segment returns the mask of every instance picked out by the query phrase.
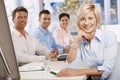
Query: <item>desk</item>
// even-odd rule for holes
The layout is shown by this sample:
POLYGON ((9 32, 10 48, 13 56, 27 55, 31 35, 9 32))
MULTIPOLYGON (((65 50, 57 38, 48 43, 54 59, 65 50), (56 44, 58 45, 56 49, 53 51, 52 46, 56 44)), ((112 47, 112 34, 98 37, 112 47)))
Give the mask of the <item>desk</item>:
MULTIPOLYGON (((20 72, 21 80, 86 80, 86 76, 85 75, 83 76, 66 77, 57 77, 49 72, 49 71, 32 71, 28 72, 20 72)), ((55 71, 59 71, 65 67, 66 65, 67 64, 63 61, 51 61, 50 64, 50 69, 51 67, 50 71, 55 71)), ((23 69, 27 67, 30 67, 35 66, 33 67, 37 66, 35 67, 41 66, 39 67, 43 66, 43 62, 33 62, 35 63, 30 63, 23 66, 18 69, 23 69)), ((79 64, 81 65, 81 68, 85 67, 82 65, 84 64, 79 64)))

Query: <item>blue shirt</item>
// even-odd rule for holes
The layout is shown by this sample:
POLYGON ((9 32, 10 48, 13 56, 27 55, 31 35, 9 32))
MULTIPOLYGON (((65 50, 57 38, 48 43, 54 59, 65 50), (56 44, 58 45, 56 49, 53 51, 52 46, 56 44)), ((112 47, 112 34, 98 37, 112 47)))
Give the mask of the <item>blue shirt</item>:
POLYGON ((120 53, 119 53, 116 64, 113 71, 112 72, 112 73, 107 80, 120 80, 120 53))
POLYGON ((86 40, 84 40, 79 43, 79 47, 77 51, 77 56, 75 60, 70 64, 69 63, 69 67, 73 68, 77 66, 78 62, 83 60, 90 68, 95 68, 96 66, 98 70, 104 70, 104 72, 101 77, 98 78, 101 80, 102 80, 108 77, 112 71, 116 61, 118 53, 118 44, 117 39, 115 34, 111 32, 103 31, 99 29, 95 31, 97 32, 96 33, 94 37, 91 41, 90 46, 86 40))
POLYGON ((63 49, 64 47, 57 44, 56 43, 53 37, 52 32, 51 32, 47 29, 45 29, 40 26, 36 28, 35 29, 32 33, 37 39, 39 42, 50 50, 52 50, 54 48, 58 48, 59 54, 62 54, 63 53, 63 49))

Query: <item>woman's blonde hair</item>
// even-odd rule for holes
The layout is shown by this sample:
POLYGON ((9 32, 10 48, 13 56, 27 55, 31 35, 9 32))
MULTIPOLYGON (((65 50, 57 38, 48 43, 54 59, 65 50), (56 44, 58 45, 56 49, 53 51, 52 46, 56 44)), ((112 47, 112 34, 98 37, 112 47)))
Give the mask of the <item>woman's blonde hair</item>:
POLYGON ((97 27, 99 28, 101 23, 100 14, 98 10, 98 9, 97 5, 93 4, 82 4, 78 10, 77 15, 77 23, 78 27, 80 27, 79 23, 80 25, 80 19, 84 13, 88 13, 89 11, 93 11, 96 18, 97 27))

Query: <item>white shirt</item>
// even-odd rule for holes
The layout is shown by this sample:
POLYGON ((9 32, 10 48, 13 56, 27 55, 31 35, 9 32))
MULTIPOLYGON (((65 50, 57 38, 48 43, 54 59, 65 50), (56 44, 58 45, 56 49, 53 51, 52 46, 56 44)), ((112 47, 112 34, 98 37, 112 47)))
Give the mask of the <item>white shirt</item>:
POLYGON ((15 28, 12 28, 11 31, 13 42, 16 55, 18 63, 27 63, 37 61, 41 61, 42 60, 41 56, 37 56, 40 55, 44 55, 49 53, 50 51, 46 48, 41 45, 35 38, 26 32, 25 34, 26 38, 22 35, 20 34, 22 33, 18 32, 15 28), (34 55, 37 54, 39 55, 34 55))

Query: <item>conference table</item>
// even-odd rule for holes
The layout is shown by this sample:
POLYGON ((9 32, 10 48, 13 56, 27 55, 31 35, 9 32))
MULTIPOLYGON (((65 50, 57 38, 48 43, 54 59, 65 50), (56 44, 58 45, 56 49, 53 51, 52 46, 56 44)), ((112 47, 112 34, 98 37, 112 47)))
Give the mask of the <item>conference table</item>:
MULTIPOLYGON (((19 68, 21 80, 86 80, 87 76, 86 78, 86 75, 80 76, 64 77, 57 77, 54 75, 50 73, 50 71, 59 72, 60 70, 65 68, 66 66, 66 62, 64 61, 50 61, 49 64, 50 70, 48 71, 44 71, 43 67, 44 65, 44 63, 42 62, 35 62, 29 63, 20 67, 19 68)), ((86 67, 83 62, 81 62, 78 67, 79 68, 86 68, 86 67)))

